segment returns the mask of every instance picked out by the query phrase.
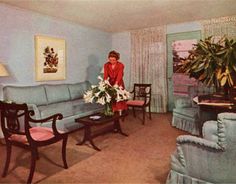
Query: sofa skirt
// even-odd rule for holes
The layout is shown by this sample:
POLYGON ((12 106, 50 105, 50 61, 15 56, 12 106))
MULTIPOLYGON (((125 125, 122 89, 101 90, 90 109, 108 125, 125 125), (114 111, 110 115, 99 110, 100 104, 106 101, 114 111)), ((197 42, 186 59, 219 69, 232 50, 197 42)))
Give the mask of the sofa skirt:
POLYGON ((194 135, 199 135, 199 128, 197 122, 197 120, 192 119, 188 118, 190 119, 185 118, 187 117, 183 118, 178 116, 174 114, 173 115, 172 122, 172 126, 177 128, 188 132, 194 135))
POLYGON ((194 178, 190 176, 185 175, 177 172, 173 170, 171 170, 168 175, 166 182, 166 184, 214 184, 210 182, 209 182, 194 178))

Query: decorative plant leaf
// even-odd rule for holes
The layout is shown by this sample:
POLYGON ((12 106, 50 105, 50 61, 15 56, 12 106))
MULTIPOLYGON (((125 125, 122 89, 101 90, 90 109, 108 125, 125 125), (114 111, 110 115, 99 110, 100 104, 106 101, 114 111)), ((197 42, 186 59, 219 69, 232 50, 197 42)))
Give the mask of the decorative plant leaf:
POLYGON ((221 86, 224 86, 227 80, 227 77, 224 75, 221 80, 220 82, 221 86))
POLYGON ((234 83, 230 74, 228 76, 228 82, 230 85, 231 86, 235 85, 234 84, 234 83))
POLYGON ((190 76, 200 81, 209 86, 213 85, 216 87, 225 86, 225 85, 229 86, 233 86, 235 80, 232 76, 232 74, 236 75, 236 41, 223 37, 215 43, 215 41, 212 36, 202 40, 195 44, 193 48, 190 52, 189 50, 189 55, 182 64, 181 70, 190 76))

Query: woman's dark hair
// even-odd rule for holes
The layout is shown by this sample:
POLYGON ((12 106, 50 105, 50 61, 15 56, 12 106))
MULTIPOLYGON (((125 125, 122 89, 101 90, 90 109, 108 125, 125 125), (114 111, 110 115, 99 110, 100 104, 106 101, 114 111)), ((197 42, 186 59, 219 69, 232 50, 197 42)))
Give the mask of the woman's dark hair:
POLYGON ((109 52, 108 57, 109 59, 109 57, 113 57, 117 59, 118 61, 120 58, 120 54, 117 52, 113 50, 109 52))

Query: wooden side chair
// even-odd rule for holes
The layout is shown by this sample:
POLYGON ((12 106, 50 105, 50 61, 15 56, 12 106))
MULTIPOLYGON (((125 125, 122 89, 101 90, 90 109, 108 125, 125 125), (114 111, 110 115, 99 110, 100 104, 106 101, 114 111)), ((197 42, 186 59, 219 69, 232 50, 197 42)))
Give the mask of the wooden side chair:
POLYGON ((10 161, 12 146, 16 146, 21 147, 27 149, 31 151, 31 165, 30 172, 28 178, 27 183, 31 183, 32 181, 35 169, 36 161, 39 157, 38 152, 38 148, 44 146, 52 144, 62 140, 62 158, 65 170, 68 168, 66 160, 66 147, 68 136, 68 134, 64 134, 56 129, 56 120, 63 118, 62 114, 56 114, 44 119, 39 120, 35 120, 30 117, 35 114, 33 111, 29 111, 26 104, 19 104, 0 102, 1 120, 1 125, 5 140, 6 144, 6 160, 4 169, 2 177, 6 177, 8 170, 10 161), (30 125, 52 121, 52 128, 41 127, 36 125, 35 127, 30 125), (19 120, 23 121, 21 124, 19 120), (22 124, 24 124, 22 131, 22 124))
POLYGON ((148 107, 149 111, 149 119, 151 119, 151 84, 141 84, 135 83, 134 86, 133 91, 130 93, 133 93, 133 99, 128 101, 127 102, 128 107, 132 107, 133 111, 134 118, 135 116, 136 118, 135 109, 137 108, 142 109, 143 114, 143 118, 142 123, 145 124, 146 107, 148 107))

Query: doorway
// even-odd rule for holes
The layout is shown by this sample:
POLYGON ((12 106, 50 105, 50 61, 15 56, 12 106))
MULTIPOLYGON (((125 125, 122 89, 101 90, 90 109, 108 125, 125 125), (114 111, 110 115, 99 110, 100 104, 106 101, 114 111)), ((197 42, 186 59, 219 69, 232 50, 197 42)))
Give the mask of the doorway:
POLYGON ((179 66, 180 62, 188 55, 188 50, 192 49, 194 43, 201 39, 201 31, 193 31, 189 32, 185 32, 169 34, 167 36, 167 71, 168 99, 168 111, 172 111, 174 107, 174 100, 179 96, 187 96, 188 86, 191 85, 195 85, 193 84, 197 82, 193 79, 191 79, 180 71, 179 66))

